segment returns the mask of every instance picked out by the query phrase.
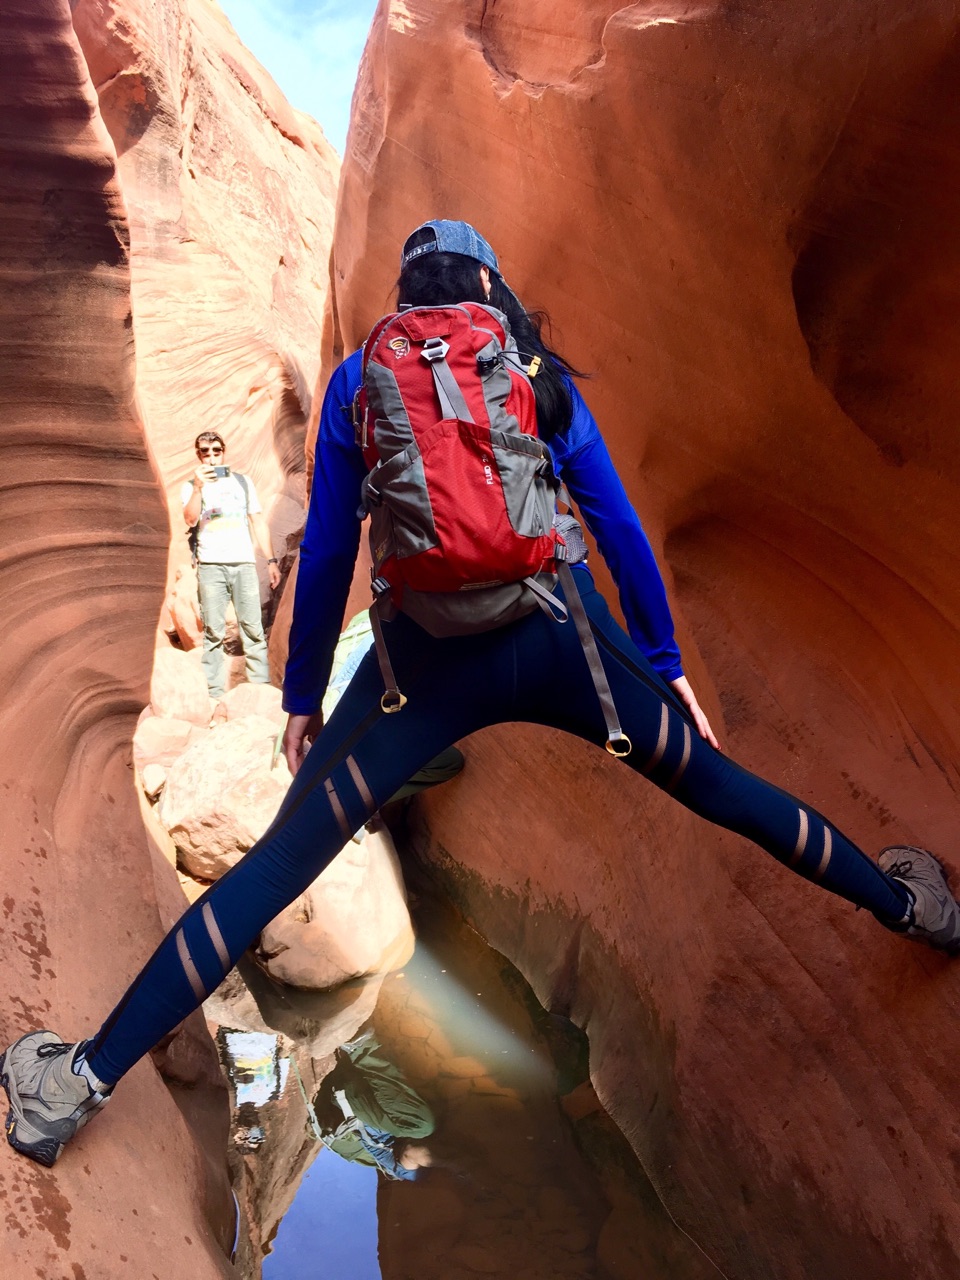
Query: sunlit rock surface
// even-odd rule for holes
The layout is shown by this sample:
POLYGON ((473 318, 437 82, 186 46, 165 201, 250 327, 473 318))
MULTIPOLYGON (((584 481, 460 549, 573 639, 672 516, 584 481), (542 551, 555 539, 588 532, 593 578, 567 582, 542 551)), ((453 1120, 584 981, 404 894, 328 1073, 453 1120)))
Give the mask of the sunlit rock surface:
POLYGON ((379 826, 359 833, 360 839, 348 841, 337 857, 297 900, 284 909, 262 932, 256 955, 272 978, 295 987, 321 990, 337 987, 345 981, 398 968, 411 956, 414 941, 399 860, 389 832, 379 826))
MULTIPOLYGON (((507 279, 528 303, 550 309, 559 345, 593 380, 583 386, 665 569, 688 671, 730 752, 830 815, 869 851, 902 839, 931 846, 959 874, 957 782, 958 460, 953 405, 958 349, 958 15, 954 3, 801 4, 520 4, 518 0, 383 0, 366 50, 344 165, 334 257, 334 357, 354 348, 383 309, 405 233, 426 216, 470 218, 496 246, 507 279)), ((925 1279, 960 1274, 956 1086, 958 970, 797 879, 748 844, 713 830, 604 757, 540 730, 509 727, 473 739, 464 778, 424 798, 422 845, 491 943, 517 960, 549 1005, 570 1012, 591 1034, 597 1092, 628 1133, 670 1211, 731 1277, 925 1279)))
MULTIPOLYGON (((192 442, 202 430, 218 430, 227 442, 226 462, 252 478, 269 525, 275 556, 292 555, 302 523, 305 482, 304 440, 318 373, 339 158, 315 121, 290 107, 269 75, 243 48, 215 0, 77 0, 73 20, 99 94, 102 116, 116 144, 130 225, 138 400, 170 510, 172 538, 168 584, 188 559, 179 488, 198 465, 192 442)), ((172 614, 175 628, 192 645, 199 638, 182 606, 172 614)), ((270 598, 263 559, 258 556, 263 600, 270 598)))
POLYGON ((268 828, 292 780, 283 757, 278 757, 272 768, 278 726, 264 715, 251 715, 218 724, 196 741, 171 765, 158 811, 159 820, 176 842, 183 866, 192 876, 215 881, 242 857, 268 828))
MULTIPOLYGON (((103 118, 116 144, 130 222, 139 401, 178 530, 181 526, 179 486, 197 466, 192 441, 201 430, 219 430, 228 442, 227 462, 252 476, 276 536, 279 555, 285 535, 301 521, 304 464, 303 441, 317 373, 339 160, 315 121, 290 107, 270 77, 241 45, 215 0, 77 0, 73 17, 99 96, 103 118)), ((174 540, 175 560, 187 558, 185 539, 174 540)))

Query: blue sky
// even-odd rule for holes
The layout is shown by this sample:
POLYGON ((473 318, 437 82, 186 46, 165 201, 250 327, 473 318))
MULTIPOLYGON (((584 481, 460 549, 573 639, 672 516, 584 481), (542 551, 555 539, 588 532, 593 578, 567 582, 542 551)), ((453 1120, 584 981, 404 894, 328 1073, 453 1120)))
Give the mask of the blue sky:
POLYGON ((344 149, 352 94, 360 58, 377 0, 217 0, 246 47, 270 73, 292 105, 316 118, 342 157, 344 149))
POLYGON ((323 1276, 344 1280, 382 1280, 378 1260, 377 1169, 347 1162, 327 1148, 321 1148, 316 1158, 307 1170, 290 1207, 281 1221, 269 1253, 263 1258, 263 1280, 300 1280, 323 1276))

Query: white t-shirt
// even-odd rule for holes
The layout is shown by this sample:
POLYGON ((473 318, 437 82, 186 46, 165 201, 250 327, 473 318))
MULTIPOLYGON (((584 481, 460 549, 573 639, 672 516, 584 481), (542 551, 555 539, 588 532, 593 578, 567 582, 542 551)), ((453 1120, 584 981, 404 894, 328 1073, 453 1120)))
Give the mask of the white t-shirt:
MULTIPOLYGON (((248 515, 261 513, 261 509, 253 482, 249 477, 245 477, 250 501, 245 498, 243 487, 235 474, 230 475, 205 484, 201 489, 202 505, 198 526, 198 559, 200 563, 234 564, 254 562, 255 556, 248 515)), ((186 481, 181 490, 181 506, 186 506, 193 493, 192 483, 186 481)))

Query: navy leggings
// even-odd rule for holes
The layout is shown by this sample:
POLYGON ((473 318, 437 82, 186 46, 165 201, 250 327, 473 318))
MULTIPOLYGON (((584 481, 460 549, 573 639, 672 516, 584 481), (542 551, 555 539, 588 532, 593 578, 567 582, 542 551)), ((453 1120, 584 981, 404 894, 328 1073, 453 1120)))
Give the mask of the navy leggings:
MULTIPOLYGON (((212 992, 263 928, 322 872, 349 838, 414 772, 452 743, 487 725, 522 720, 561 729, 601 746, 607 738, 599 704, 573 623, 557 624, 537 610, 516 624, 480 635, 435 640, 403 615, 384 629, 400 687, 410 700, 400 713, 384 716, 379 707, 383 686, 374 652, 368 653, 302 765, 270 829, 248 854, 193 904, 166 937, 93 1040, 87 1057, 94 1073, 112 1085, 212 992)), ((634 747, 625 762, 703 818, 748 837, 796 872, 891 923, 904 920, 909 911, 906 893, 817 811, 743 769, 700 739, 686 711, 613 619, 588 573, 576 571, 583 601, 595 632, 623 727, 634 747)))

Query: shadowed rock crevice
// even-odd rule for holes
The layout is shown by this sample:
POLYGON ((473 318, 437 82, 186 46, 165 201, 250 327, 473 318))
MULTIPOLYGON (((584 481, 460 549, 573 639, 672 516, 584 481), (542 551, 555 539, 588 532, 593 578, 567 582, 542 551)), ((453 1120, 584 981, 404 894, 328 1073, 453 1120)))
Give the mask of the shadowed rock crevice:
POLYGON ((790 231, 797 258, 792 281, 799 323, 810 351, 813 370, 855 424, 875 445, 886 462, 897 468, 912 462, 955 479, 960 471, 960 438, 939 426, 955 409, 955 371, 960 361, 960 182, 956 169, 956 138, 960 129, 960 47, 954 34, 944 31, 938 45, 928 30, 926 57, 902 70, 888 66, 873 70, 856 99, 804 212, 790 231))

